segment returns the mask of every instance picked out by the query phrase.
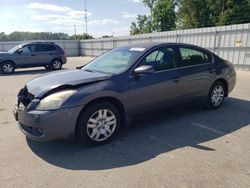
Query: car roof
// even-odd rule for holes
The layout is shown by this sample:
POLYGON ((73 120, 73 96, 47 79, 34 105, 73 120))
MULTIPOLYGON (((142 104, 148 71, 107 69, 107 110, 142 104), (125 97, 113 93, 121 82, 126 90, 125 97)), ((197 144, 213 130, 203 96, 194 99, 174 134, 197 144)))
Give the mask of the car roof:
POLYGON ((153 42, 151 43, 145 43, 133 44, 121 47, 122 48, 145 48, 147 50, 152 48, 159 47, 163 45, 178 46, 183 46, 197 48, 207 51, 210 51, 202 47, 195 45, 183 43, 172 43, 174 42, 168 43, 153 42))
POLYGON ((46 44, 55 45, 55 43, 53 42, 39 41, 36 41, 32 42, 28 42, 21 44, 23 46, 29 44, 46 44))

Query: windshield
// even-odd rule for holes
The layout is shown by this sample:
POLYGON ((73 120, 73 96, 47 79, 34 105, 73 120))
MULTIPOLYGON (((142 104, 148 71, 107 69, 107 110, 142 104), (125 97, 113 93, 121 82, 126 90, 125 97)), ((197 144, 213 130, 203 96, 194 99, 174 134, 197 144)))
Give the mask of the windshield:
POLYGON ((13 53, 20 48, 21 48, 21 45, 19 45, 9 50, 8 53, 13 53))
POLYGON ((114 49, 98 57, 88 64, 81 69, 83 70, 94 71, 107 73, 116 74, 121 72, 127 69, 130 64, 140 55, 143 54, 141 53, 145 50, 144 48, 140 48, 140 50, 137 48, 124 49, 118 48, 119 49, 114 49))

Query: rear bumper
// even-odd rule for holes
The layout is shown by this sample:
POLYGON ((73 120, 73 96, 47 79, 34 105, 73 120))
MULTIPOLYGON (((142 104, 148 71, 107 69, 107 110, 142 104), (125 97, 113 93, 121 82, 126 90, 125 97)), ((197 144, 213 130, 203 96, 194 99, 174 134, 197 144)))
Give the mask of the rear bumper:
POLYGON ((62 63, 65 64, 67 63, 67 58, 66 57, 62 57, 62 63))
POLYGON ((233 70, 231 70, 231 74, 229 74, 227 79, 228 81, 228 95, 233 90, 236 84, 237 79, 236 76, 236 72, 233 68, 233 70))
POLYGON ((14 117, 18 122, 18 126, 21 131, 29 138, 33 140, 40 141, 47 141, 57 139, 67 139, 73 137, 75 132, 75 128, 77 121, 78 116, 82 108, 83 107, 78 107, 48 111, 39 111, 35 110, 27 112, 25 109, 16 107, 13 110, 14 117))

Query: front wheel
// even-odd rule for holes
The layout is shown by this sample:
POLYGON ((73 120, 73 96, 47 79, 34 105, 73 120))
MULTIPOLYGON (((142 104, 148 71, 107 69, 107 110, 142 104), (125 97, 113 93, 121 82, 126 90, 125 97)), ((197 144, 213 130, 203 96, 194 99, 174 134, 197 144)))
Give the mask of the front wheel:
POLYGON ((224 83, 223 85, 220 81, 216 81, 212 86, 209 92, 205 106, 207 107, 205 108, 211 109, 215 109, 219 108, 222 104, 224 100, 225 96, 225 88, 224 83))
POLYGON ((52 61, 51 68, 54 70, 58 70, 62 68, 62 61, 60 59, 56 59, 52 61))
POLYGON ((15 65, 11 62, 6 62, 2 63, 1 67, 1 71, 5 74, 10 74, 14 72, 15 70, 15 65))
POLYGON ((104 102, 100 103, 97 103, 90 106, 85 109, 80 115, 76 130, 77 138, 78 138, 80 142, 90 144, 102 144, 106 143, 110 141, 116 136, 119 131, 120 127, 120 115, 118 109, 112 104, 104 102))

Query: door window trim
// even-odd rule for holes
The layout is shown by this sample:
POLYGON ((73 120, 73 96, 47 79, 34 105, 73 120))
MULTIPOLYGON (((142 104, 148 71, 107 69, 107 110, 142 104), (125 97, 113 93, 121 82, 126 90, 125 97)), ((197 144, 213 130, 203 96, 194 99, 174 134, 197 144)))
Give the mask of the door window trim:
MULTIPOLYGON (((176 53, 178 49, 177 50, 178 46, 176 45, 171 45, 167 44, 169 45, 163 44, 165 45, 161 45, 154 47, 147 52, 139 58, 140 59, 136 61, 138 61, 134 66, 130 72, 129 76, 130 77, 128 78, 133 77, 133 73, 136 68, 138 68, 138 66, 144 58, 145 58, 149 55, 154 51, 161 48, 171 48, 173 50, 175 61, 177 61, 177 60, 176 56, 177 57, 176 53)), ((157 71, 156 71, 152 74, 159 73, 164 71, 168 71, 176 69, 177 68, 170 68, 172 69, 168 69, 157 71)))
POLYGON ((194 46, 190 46, 187 44, 188 45, 182 44, 180 45, 178 45, 176 51, 177 49, 177 65, 178 67, 176 68, 181 68, 194 67, 202 65, 213 64, 214 62, 214 55, 209 51, 205 49, 201 48, 197 46, 198 47, 194 46), (180 48, 184 48, 198 51, 199 52, 204 53, 211 56, 211 62, 197 64, 195 65, 181 66, 183 67, 179 66, 179 61, 181 61, 181 57, 180 48))
MULTIPOLYGON (((137 60, 135 61, 138 61, 135 66, 134 66, 130 72, 129 77, 129 78, 134 77, 133 74, 134 70, 138 67, 139 63, 148 55, 159 48, 166 47, 172 48, 175 56, 175 59, 177 62, 179 57, 180 59, 180 53, 179 49, 180 47, 184 47, 188 48, 197 49, 199 51, 204 51, 210 55, 211 55, 211 62, 205 63, 194 65, 187 66, 181 67, 177 67, 170 69, 163 70, 155 72, 152 74, 158 73, 165 72, 169 71, 182 69, 194 67, 209 65, 210 63, 210 65, 215 63, 214 58, 215 60, 214 54, 207 50, 199 47, 191 46, 183 44, 181 45, 175 44, 177 45, 166 45, 158 46, 153 48, 147 52, 141 57, 137 60)), ((178 66, 178 61, 177 64, 178 66)))

